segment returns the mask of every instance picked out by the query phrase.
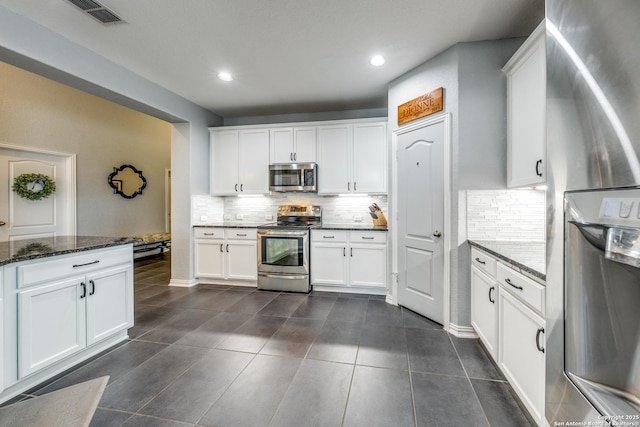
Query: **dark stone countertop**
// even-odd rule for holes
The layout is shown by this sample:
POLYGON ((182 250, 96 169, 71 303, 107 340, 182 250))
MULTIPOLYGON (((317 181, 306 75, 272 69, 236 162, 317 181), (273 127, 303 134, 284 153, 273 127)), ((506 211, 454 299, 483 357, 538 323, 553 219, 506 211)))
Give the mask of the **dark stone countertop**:
POLYGON ((544 281, 546 281, 546 242, 540 242, 499 241, 474 241, 468 240, 471 245, 483 250, 508 264, 528 276, 544 281))
POLYGON ((327 224, 323 223, 320 229, 329 230, 337 230, 360 231, 388 231, 388 226, 376 226, 371 223, 351 224, 327 224))
POLYGON ((55 237, 19 240, 11 242, 0 242, 0 266, 12 263, 50 257, 66 254, 135 243, 140 239, 132 238, 104 237, 98 236, 57 236, 55 237))
POLYGON ((200 227, 223 228, 256 228, 262 225, 272 225, 276 223, 272 222, 255 222, 233 221, 222 221, 224 222, 207 223, 193 224, 193 227, 200 227))

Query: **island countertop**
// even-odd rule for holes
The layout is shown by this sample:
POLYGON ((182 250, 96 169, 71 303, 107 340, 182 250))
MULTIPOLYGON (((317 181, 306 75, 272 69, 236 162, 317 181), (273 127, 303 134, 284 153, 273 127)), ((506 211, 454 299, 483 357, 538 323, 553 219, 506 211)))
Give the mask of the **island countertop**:
POLYGON ((57 236, 44 238, 18 240, 10 242, 0 242, 0 266, 12 263, 61 255, 116 246, 135 243, 140 239, 134 238, 106 237, 98 236, 57 236))

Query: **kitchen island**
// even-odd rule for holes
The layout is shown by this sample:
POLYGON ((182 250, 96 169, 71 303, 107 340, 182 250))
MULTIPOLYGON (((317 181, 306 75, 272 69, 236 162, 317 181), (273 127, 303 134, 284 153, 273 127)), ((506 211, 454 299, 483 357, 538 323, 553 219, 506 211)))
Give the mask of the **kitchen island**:
POLYGON ((17 395, 126 339, 127 329, 133 326, 133 244, 135 239, 88 236, 59 236, 0 243, 0 344, 0 404, 17 395))

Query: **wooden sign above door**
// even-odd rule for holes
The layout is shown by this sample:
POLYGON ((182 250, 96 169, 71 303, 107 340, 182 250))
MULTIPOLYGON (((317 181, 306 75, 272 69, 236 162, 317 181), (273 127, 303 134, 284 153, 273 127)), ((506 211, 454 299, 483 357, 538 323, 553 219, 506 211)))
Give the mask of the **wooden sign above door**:
POLYGON ((398 106, 398 125, 400 125, 435 113, 443 110, 443 88, 441 87, 428 93, 402 104, 398 106))

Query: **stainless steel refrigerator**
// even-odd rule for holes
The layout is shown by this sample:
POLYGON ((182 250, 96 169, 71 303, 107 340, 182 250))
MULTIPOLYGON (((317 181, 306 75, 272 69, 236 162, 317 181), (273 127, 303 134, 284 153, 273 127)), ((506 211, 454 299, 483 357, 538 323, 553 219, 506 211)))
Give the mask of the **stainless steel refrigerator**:
POLYGON ((547 211, 546 400, 545 415, 549 425, 617 425, 640 425, 640 189, 640 114, 640 0, 546 0, 547 115, 547 211))

